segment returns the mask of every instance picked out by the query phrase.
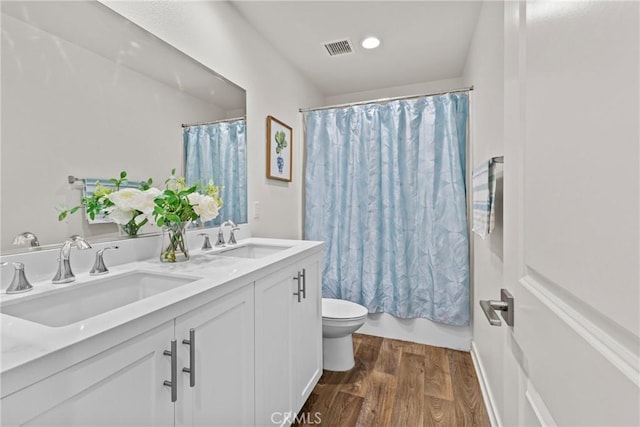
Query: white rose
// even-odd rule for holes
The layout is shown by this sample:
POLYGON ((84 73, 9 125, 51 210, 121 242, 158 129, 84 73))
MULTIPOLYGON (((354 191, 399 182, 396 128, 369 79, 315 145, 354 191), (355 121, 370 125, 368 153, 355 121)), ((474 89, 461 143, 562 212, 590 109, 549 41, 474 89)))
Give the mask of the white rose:
POLYGON ((108 211, 108 217, 115 223, 123 225, 128 223, 134 216, 133 210, 123 210, 116 206, 112 206, 108 211))
POLYGON ((109 194, 109 199, 115 204, 118 209, 125 211, 129 211, 133 209, 136 209, 135 206, 140 204, 140 200, 142 196, 142 192, 140 190, 132 188, 126 188, 109 194))
POLYGON ((131 207, 147 215, 151 215, 155 206, 154 200, 157 196, 161 194, 160 190, 154 187, 153 187, 141 192, 137 197, 133 198, 130 202, 131 207))
POLYGON ((219 207, 216 200, 212 197, 204 195, 197 193, 193 193, 188 196, 190 202, 193 207, 194 211, 199 215, 201 220, 205 222, 213 219, 217 217, 218 213, 219 207))

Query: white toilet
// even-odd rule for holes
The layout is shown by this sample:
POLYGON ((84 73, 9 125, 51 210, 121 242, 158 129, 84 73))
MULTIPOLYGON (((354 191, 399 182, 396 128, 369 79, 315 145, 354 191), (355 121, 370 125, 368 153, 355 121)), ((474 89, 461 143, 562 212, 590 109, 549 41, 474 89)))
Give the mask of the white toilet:
POLYGON ((359 329, 365 322, 368 312, 366 308, 356 303, 338 299, 322 298, 322 305, 323 354, 323 369, 330 371, 346 371, 351 369, 355 365, 353 351, 352 333, 359 329))

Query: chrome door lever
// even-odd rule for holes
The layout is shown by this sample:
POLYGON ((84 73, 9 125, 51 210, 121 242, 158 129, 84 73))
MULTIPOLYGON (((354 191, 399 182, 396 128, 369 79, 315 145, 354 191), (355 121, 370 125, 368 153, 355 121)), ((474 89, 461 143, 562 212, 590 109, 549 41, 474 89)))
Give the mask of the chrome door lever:
POLYGON ((501 301, 491 300, 480 300, 479 302, 482 309, 489 322, 493 326, 501 326, 502 323, 496 312, 496 310, 501 312, 501 315, 509 327, 514 325, 514 302, 513 297, 507 289, 501 289, 501 301))

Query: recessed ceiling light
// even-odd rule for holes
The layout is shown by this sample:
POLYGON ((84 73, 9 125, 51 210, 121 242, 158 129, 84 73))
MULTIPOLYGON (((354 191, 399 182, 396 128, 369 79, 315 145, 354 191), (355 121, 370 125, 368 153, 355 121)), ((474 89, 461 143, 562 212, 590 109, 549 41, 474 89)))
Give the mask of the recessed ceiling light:
POLYGON ((379 46, 380 45, 380 41, 378 38, 374 37, 368 37, 363 40, 361 44, 362 44, 363 48, 368 49, 373 49, 379 46))

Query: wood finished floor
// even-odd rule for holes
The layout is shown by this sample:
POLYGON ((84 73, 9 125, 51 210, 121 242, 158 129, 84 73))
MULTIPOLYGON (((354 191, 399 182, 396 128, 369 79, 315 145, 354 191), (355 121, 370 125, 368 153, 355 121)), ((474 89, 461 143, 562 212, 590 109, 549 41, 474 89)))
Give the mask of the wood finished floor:
POLYGON ((469 353, 373 336, 353 334, 355 367, 346 373, 325 371, 299 414, 311 414, 309 424, 294 424, 298 426, 319 425, 313 414, 318 413, 322 427, 335 427, 368 426, 374 427, 467 426, 490 426, 474 368, 469 353))

